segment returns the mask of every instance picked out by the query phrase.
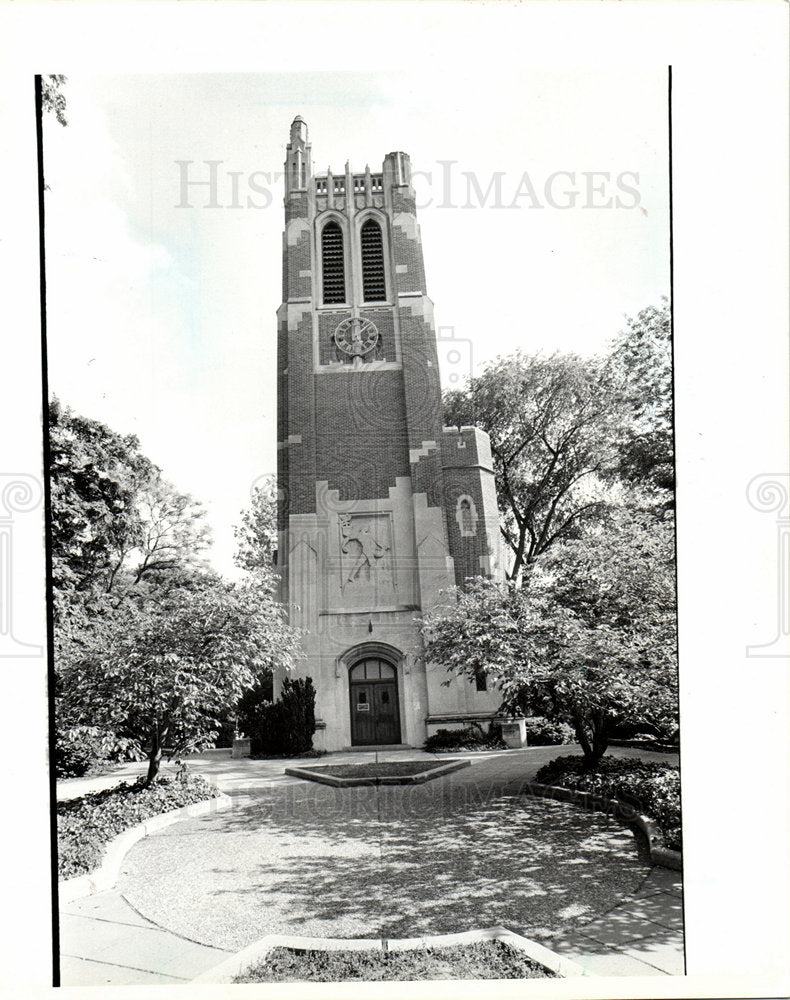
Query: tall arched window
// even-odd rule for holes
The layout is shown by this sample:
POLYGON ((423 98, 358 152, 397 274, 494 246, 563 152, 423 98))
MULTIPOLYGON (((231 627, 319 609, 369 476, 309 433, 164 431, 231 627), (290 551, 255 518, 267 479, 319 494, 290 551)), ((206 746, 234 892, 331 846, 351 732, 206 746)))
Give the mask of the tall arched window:
POLYGON ((346 302, 343 237, 342 230, 337 222, 331 221, 324 226, 322 233, 322 255, 323 299, 324 303, 342 303, 346 302))
POLYGON ((361 226, 361 248, 363 291, 363 301, 384 301, 386 297, 383 245, 381 226, 371 217, 361 226))

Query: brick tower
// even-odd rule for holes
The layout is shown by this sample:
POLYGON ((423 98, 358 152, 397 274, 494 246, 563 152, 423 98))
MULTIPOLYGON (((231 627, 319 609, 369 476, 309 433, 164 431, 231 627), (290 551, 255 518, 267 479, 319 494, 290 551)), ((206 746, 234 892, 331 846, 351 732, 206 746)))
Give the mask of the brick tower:
POLYGON ((430 732, 492 715, 500 703, 496 694, 458 677, 447 687, 447 672, 426 663, 418 627, 420 615, 438 602, 440 592, 472 575, 501 573, 498 516, 488 436, 478 428, 443 428, 437 352, 408 155, 398 151, 386 155, 380 172, 353 173, 347 162, 344 172, 313 175, 306 123, 298 116, 291 126, 285 166, 285 229, 283 243, 283 303, 278 312, 278 461, 281 594, 293 625, 303 630, 305 658, 297 675, 312 677, 316 690, 317 748, 335 750, 354 746, 421 745, 430 732))

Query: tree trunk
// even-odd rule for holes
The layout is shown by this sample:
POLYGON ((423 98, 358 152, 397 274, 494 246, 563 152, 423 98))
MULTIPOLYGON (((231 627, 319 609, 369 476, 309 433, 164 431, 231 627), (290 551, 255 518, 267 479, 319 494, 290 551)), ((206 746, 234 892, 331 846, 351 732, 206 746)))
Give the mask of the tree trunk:
POLYGON ((583 750, 585 768, 592 768, 599 762, 608 747, 607 721, 603 713, 594 713, 590 719, 586 721, 580 714, 575 713, 573 718, 576 737, 583 750))
POLYGON ((580 714, 574 712, 573 717, 574 726, 576 737, 583 750, 585 765, 588 766, 593 762, 593 750, 586 733, 584 720, 580 714))
POLYGON ((598 763, 605 753, 608 746, 608 739, 606 717, 601 713, 595 713, 592 722, 593 735, 592 748, 592 759, 591 764, 594 765, 598 763))
POLYGON ((164 742, 166 738, 168 729, 166 728, 160 731, 159 727, 155 725, 152 730, 152 736, 151 747, 149 755, 149 765, 145 783, 145 787, 150 787, 154 782, 159 772, 162 758, 164 742))
POLYGON ((149 765, 145 783, 145 787, 150 787, 155 780, 160 768, 162 755, 162 748, 158 737, 158 733, 155 733, 152 740, 152 744, 149 755, 149 765))

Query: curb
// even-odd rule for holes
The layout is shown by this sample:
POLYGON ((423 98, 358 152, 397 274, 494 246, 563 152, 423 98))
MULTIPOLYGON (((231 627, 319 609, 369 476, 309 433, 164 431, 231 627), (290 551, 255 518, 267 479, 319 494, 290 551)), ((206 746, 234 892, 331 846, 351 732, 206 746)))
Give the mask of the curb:
POLYGON ((537 942, 519 935, 502 926, 457 933, 401 939, 372 938, 368 939, 317 938, 276 935, 265 936, 192 980, 193 983, 210 984, 226 984, 250 967, 265 958, 269 951, 278 947, 296 950, 329 951, 403 951, 471 944, 483 941, 501 940, 508 945, 523 952, 531 959, 561 978, 582 977, 595 978, 595 974, 588 972, 583 966, 552 951, 537 942))
POLYGON ((135 843, 155 832, 182 820, 225 811, 231 807, 232 799, 223 792, 219 792, 215 797, 195 803, 155 816, 119 834, 107 844, 100 867, 88 874, 58 882, 58 897, 60 905, 113 888, 118 878, 124 857, 135 843))
POLYGON ((472 761, 468 759, 451 761, 445 764, 440 764, 434 767, 413 775, 393 775, 378 777, 372 776, 350 777, 340 777, 329 775, 319 771, 296 767, 285 768, 284 773, 288 775, 336 787, 383 785, 398 785, 421 784, 471 765, 472 761))
POLYGON ((663 846, 663 835, 658 825, 650 818, 638 812, 636 808, 620 800, 607 798, 593 793, 531 782, 524 785, 523 789, 527 794, 578 805, 586 809, 606 812, 623 821, 630 826, 638 828, 646 837, 649 850, 649 857, 652 864, 682 872, 682 853, 663 846))

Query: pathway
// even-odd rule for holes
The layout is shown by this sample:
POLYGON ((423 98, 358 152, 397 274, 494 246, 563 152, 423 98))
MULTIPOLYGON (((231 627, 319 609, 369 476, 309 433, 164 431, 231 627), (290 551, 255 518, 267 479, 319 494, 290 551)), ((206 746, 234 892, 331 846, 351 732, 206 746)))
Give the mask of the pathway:
MULTIPOLYGON (((597 974, 630 975, 683 974, 681 887, 675 873, 652 867, 639 857, 632 834, 601 813, 585 813, 574 806, 520 795, 521 785, 559 751, 553 747, 472 756, 473 766, 421 786, 390 786, 337 789, 284 776, 285 761, 231 761, 227 751, 203 755, 190 763, 235 798, 232 811, 176 824, 137 844, 127 856, 117 889, 65 906, 61 913, 63 985, 186 981, 268 932, 328 936, 407 936, 423 932, 441 933, 500 923, 569 955, 597 974)), ((380 752, 379 759, 415 759, 431 756, 419 751, 380 752)), ((373 754, 332 754, 332 762, 363 762, 373 754)), ((662 757, 615 748, 613 755, 662 757)))

